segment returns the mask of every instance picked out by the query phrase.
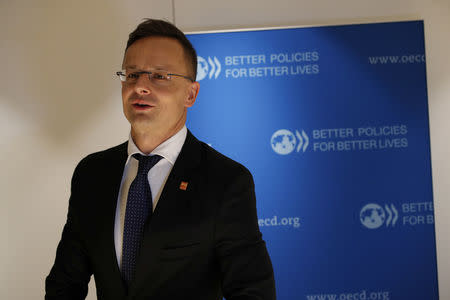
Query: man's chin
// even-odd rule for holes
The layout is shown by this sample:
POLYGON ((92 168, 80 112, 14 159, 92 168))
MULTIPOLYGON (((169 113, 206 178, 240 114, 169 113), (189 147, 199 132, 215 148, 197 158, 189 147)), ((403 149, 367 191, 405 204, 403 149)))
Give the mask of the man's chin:
POLYGON ((140 132, 144 131, 151 130, 151 128, 155 126, 155 121, 147 117, 137 116, 127 120, 129 121, 129 122, 132 128, 140 132))

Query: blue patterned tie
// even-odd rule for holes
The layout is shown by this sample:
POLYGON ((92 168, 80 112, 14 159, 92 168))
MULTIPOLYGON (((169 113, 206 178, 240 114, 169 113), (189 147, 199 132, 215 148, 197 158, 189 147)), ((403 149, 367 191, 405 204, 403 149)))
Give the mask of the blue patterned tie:
POLYGON ((124 280, 129 284, 133 280, 136 266, 136 262, 143 237, 145 223, 152 213, 152 198, 150 186, 148 180, 148 172, 162 157, 158 155, 148 156, 144 156, 137 153, 132 156, 139 161, 138 171, 136 177, 131 184, 129 189, 126 207, 123 238, 122 265, 121 273, 124 280))

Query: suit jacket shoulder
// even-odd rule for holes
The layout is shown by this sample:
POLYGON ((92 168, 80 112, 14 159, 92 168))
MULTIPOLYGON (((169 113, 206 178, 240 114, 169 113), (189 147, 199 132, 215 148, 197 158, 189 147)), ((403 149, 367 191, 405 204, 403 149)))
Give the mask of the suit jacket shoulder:
POLYGON ((195 167, 200 169, 199 173, 208 177, 221 178, 225 180, 235 176, 252 176, 246 167, 217 151, 205 143, 198 140, 188 131, 188 135, 185 144, 175 165, 179 164, 182 169, 190 169, 195 167))
POLYGON ((75 171, 82 171, 87 168, 91 171, 99 168, 106 167, 112 163, 116 163, 118 161, 123 160, 127 158, 127 149, 128 141, 121 144, 104 150, 89 154, 85 157, 79 162, 75 171))

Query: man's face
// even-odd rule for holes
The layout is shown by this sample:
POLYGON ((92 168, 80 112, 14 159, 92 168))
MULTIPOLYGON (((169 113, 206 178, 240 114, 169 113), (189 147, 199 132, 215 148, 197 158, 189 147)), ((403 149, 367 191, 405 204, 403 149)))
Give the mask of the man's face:
MULTIPOLYGON (((141 74, 135 83, 122 82, 122 89, 123 111, 132 128, 132 133, 149 133, 162 137, 169 137, 174 134, 184 126, 186 119, 187 108, 194 104, 199 88, 199 84, 182 77, 172 76, 171 80, 162 84, 154 80, 149 80, 148 74, 141 74)), ((123 64, 123 68, 127 73, 143 71, 179 74, 189 76, 188 67, 183 49, 177 40, 164 37, 148 37, 136 41, 126 51, 123 64)))

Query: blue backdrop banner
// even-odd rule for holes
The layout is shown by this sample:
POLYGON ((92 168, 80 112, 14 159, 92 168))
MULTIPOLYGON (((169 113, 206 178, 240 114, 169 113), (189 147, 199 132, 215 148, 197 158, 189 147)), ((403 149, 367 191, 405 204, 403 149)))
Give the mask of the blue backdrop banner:
POLYGON ((399 299, 438 300, 435 240, 423 22, 409 21, 389 23, 188 34, 198 53, 198 80, 201 85, 200 94, 188 117, 188 126, 198 138, 249 168, 255 179, 259 224, 274 265, 278 299, 284 300, 299 299, 376 300, 399 299))

